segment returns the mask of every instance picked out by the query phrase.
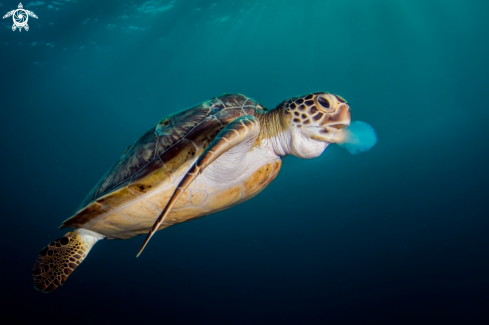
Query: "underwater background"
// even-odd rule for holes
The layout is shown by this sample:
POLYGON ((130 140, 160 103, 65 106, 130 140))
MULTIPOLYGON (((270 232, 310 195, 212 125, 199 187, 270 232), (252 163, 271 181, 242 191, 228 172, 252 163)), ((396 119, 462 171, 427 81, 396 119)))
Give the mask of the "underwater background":
MULTIPOLYGON (((39 19, 29 18, 30 31, 12 32, 12 18, 0 20, 0 123, 2 188, 1 203, 1 246, 2 318, 9 323, 31 322, 39 324, 125 323, 204 324, 489 324, 488 154, 489 0, 254 0, 74 1, 60 0, 23 2, 39 19), (48 295, 34 290, 31 271, 40 249, 66 232, 56 228, 74 212, 87 193, 133 141, 167 115, 224 93, 237 92, 252 97, 270 109, 291 96, 325 90, 345 97, 351 105, 352 119, 364 121, 375 127, 379 141, 369 152, 353 155, 333 144, 318 159, 306 160, 286 156, 279 177, 255 198, 225 211, 158 232, 140 257, 134 258, 145 237, 99 242, 65 285, 48 295)), ((18 1, 0 0, 1 15, 18 8, 18 1)))

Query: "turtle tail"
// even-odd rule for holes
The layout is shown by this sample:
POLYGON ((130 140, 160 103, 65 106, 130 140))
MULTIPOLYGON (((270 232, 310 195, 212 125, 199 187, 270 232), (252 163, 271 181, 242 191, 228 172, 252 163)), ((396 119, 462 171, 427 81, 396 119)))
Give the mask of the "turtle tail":
POLYGON ((84 229, 78 229, 67 233, 62 237, 57 239, 39 252, 38 258, 32 271, 33 276, 36 289, 46 293, 53 291, 64 283, 68 277, 85 258, 94 244, 105 236, 84 229))

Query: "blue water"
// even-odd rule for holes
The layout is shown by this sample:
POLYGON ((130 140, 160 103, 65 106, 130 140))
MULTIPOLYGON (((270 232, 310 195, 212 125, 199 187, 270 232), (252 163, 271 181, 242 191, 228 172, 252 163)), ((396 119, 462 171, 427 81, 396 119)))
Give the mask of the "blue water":
MULTIPOLYGON (((488 171, 487 137, 489 69, 489 2, 484 0, 294 0, 69 1, 61 0, 24 3, 39 19, 29 18, 30 31, 12 32, 12 18, 0 20, 0 123, 2 187, 1 205, 2 289, 2 318, 42 324, 72 323, 257 324, 488 324, 489 281, 487 197, 488 171), (336 146, 330 146, 321 157, 307 161, 288 156, 277 179, 255 198, 229 210, 158 232, 139 259, 134 258, 144 238, 99 242, 63 287, 48 295, 35 291, 30 273, 40 249, 65 233, 56 228, 72 214, 91 188, 132 142, 165 116, 226 92, 240 92, 271 108, 293 95, 326 90, 348 99, 353 119, 373 125, 379 141, 369 152, 353 155, 336 146)), ((17 8, 17 1, 0 0, 2 15, 17 8)))

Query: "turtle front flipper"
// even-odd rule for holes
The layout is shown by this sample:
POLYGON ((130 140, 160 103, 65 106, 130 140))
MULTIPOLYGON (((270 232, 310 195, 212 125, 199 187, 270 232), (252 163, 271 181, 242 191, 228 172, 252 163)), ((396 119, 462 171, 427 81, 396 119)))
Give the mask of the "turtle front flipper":
POLYGON ((165 207, 153 225, 137 255, 139 256, 153 235, 158 229, 164 221, 173 206, 180 196, 197 177, 209 166, 221 156, 232 149, 236 148, 238 152, 242 153, 247 152, 251 149, 261 130, 259 121, 254 116, 248 115, 236 119, 223 128, 193 165, 188 171, 179 183, 165 207))
POLYGON ((7 18, 13 15, 16 10, 11 10, 13 11, 10 11, 6 14, 3 16, 3 19, 7 18))
POLYGON ((97 241, 103 238, 103 236, 88 230, 82 229, 77 229, 72 232, 69 232, 62 237, 57 239, 39 252, 38 258, 32 272, 35 284, 35 288, 46 293, 51 292, 64 283, 68 277, 85 258, 90 250, 97 241))

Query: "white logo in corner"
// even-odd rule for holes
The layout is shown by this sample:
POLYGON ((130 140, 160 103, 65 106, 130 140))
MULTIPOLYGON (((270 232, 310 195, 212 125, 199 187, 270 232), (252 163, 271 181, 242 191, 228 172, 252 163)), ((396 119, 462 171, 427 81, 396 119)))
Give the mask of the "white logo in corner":
POLYGON ((23 9, 23 6, 20 2, 17 9, 9 12, 3 16, 3 19, 13 16, 13 21, 12 30, 14 31, 18 28, 20 33, 23 27, 27 32, 29 29, 29 27, 27 23, 28 21, 28 16, 30 16, 37 19, 38 17, 33 12, 23 9))

